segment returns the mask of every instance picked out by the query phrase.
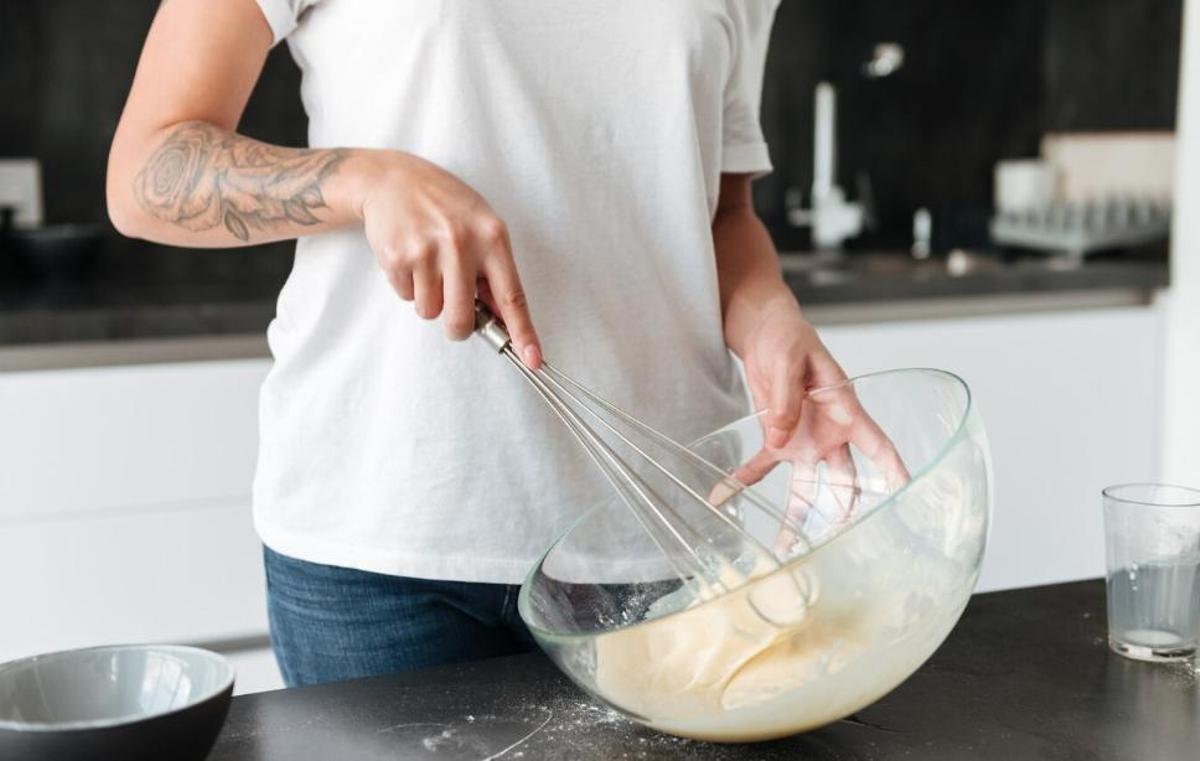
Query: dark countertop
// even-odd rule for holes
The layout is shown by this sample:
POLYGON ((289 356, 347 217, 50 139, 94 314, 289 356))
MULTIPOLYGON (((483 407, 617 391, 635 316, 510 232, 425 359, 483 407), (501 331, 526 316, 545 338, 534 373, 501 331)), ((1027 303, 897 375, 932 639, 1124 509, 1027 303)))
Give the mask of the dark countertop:
MULTIPOLYGON (((92 280, 71 284, 0 281, 0 346, 31 345, 198 336, 262 334, 274 314, 276 297, 290 267, 290 243, 274 244, 251 251, 191 251, 155 246, 149 243, 109 241, 92 280)), ((962 269, 949 268, 944 257, 918 262, 901 253, 848 252, 840 263, 811 266, 813 257, 784 256, 786 278, 804 306, 901 302, 1013 294, 1124 290, 1149 292, 1168 285, 1168 267, 1164 257, 1131 256, 1097 259, 1071 266, 1058 259, 1039 256, 1007 258, 985 255, 968 257, 962 269)))
POLYGON ((1101 580, 976 595, 950 638, 926 665, 892 693, 852 717, 811 733, 762 744, 720 745, 677 739, 638 726, 590 700, 540 655, 524 655, 398 675, 237 697, 210 761, 368 761, 419 758, 452 759, 778 759, 970 761, 975 760, 1051 759, 1065 761, 1194 761, 1200 757, 1200 676, 1190 665, 1137 663, 1112 654, 1106 646, 1104 585, 1101 580))
POLYGON ((282 281, 261 280, 239 281, 202 280, 186 282, 105 282, 52 285, 17 296, 0 290, 0 345, 25 345, 264 333, 275 312, 275 303, 282 281))
POLYGON ((28 346, 49 344, 263 333, 274 314, 277 295, 291 267, 293 243, 284 242, 239 249, 196 250, 176 248, 122 238, 111 230, 100 241, 85 272, 68 280, 65 275, 50 279, 35 277, 11 254, 0 249, 0 346, 28 346))
POLYGON ((894 302, 930 299, 1039 293, 1043 294, 1120 289, 1151 291, 1169 286, 1169 270, 1165 257, 1140 255, 1097 257, 1077 262, 1062 257, 1034 256, 999 256, 988 254, 960 254, 953 258, 935 257, 921 261, 892 252, 852 252, 831 265, 813 265, 811 257, 782 254, 785 277, 803 306, 856 303, 894 302))

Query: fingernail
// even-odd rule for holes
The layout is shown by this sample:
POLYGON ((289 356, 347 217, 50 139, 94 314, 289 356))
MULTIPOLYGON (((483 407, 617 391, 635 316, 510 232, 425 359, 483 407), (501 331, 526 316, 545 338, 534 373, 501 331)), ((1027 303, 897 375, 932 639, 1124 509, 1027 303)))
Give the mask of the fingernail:
POLYGON ((534 369, 540 365, 541 361, 541 354, 539 348, 535 345, 526 345, 522 351, 523 360, 527 367, 534 369))

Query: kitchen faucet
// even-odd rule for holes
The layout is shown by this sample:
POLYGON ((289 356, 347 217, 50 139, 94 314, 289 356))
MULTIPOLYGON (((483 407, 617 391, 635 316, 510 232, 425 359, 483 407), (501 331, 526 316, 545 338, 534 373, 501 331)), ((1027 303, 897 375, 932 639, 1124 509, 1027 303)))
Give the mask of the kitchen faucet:
POLYGON ((840 249, 844 241, 861 234, 864 224, 864 208, 862 203, 847 201, 845 193, 836 181, 836 89, 828 82, 819 82, 815 90, 814 147, 814 172, 811 208, 803 208, 799 201, 799 189, 790 189, 786 201, 787 219, 793 226, 811 226, 814 249, 827 251, 840 249))

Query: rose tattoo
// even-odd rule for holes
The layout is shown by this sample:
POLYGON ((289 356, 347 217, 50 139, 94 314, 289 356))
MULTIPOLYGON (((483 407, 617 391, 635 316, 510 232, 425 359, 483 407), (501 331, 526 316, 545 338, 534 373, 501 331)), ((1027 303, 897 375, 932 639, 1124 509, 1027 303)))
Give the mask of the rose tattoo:
POLYGON ((326 207, 321 184, 344 159, 344 151, 280 148, 255 141, 204 123, 183 123, 164 140, 135 179, 134 192, 141 206, 154 216, 197 233, 223 225, 238 240, 248 243, 252 230, 266 230, 286 221, 307 227, 321 222, 313 211, 326 207))

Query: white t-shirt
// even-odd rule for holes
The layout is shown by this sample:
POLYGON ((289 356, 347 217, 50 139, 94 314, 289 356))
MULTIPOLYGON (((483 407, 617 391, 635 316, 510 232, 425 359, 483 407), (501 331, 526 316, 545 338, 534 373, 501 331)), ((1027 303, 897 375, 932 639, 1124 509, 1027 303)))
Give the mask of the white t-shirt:
MULTIPOLYGON (((766 47, 777 0, 258 0, 277 41, 286 38, 303 73, 302 92, 313 147, 356 146, 403 150, 437 163, 480 192, 509 227, 515 256, 547 360, 678 441, 689 441, 746 413, 745 389, 724 342, 711 228, 721 173, 764 173, 771 168, 757 117, 766 47)), ((302 238, 267 335, 276 361, 261 391, 261 445, 254 490, 255 521, 262 540, 278 552, 314 562, 424 578, 519 583, 548 544, 588 508, 610 498, 609 489, 578 445, 515 370, 477 339, 453 344, 390 289, 359 228, 302 238)))

